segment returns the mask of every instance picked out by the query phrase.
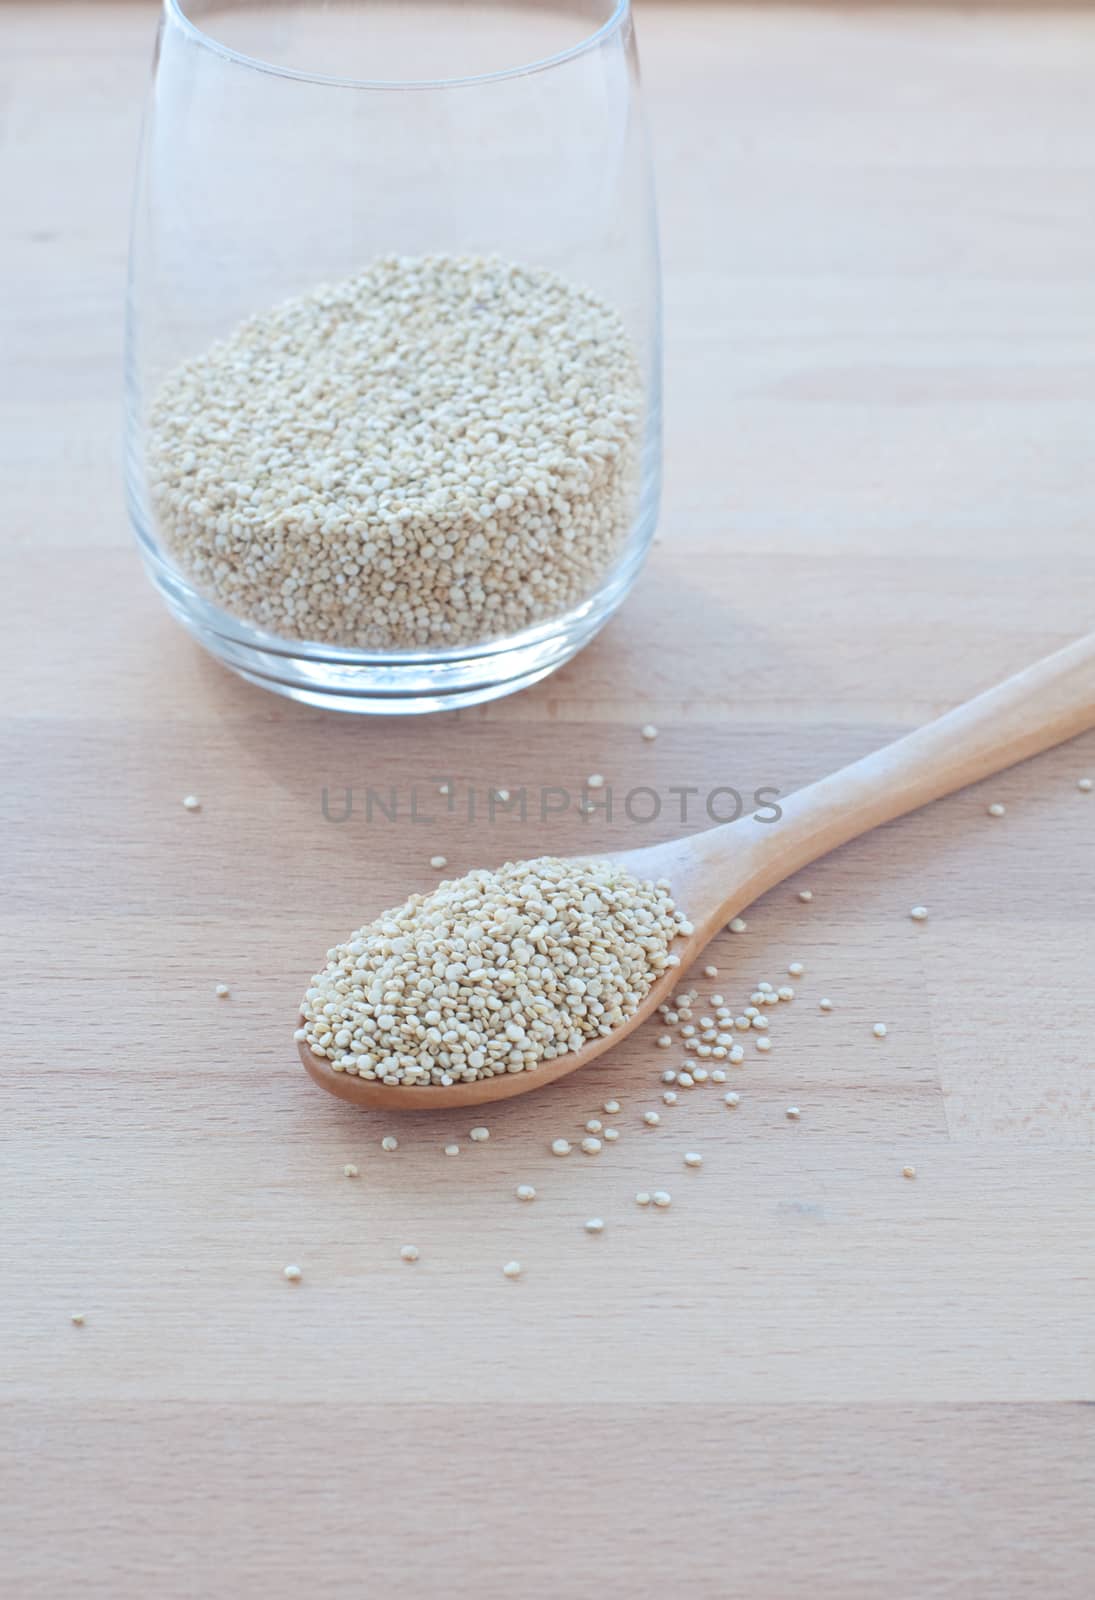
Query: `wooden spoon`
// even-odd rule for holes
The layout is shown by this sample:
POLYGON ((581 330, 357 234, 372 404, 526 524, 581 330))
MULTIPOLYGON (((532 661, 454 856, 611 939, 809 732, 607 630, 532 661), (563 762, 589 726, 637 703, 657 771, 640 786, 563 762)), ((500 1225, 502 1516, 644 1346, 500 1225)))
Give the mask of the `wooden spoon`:
POLYGON ((651 987, 637 1012, 609 1035, 591 1041, 580 1050, 526 1071, 440 1087, 393 1087, 335 1072, 300 1041, 300 1056, 310 1076, 333 1095, 359 1106, 393 1110, 465 1108, 526 1093, 583 1067, 637 1028, 681 984, 684 973, 724 924, 770 888, 828 852, 886 822, 1050 748, 1095 725, 1095 634, 1081 639, 913 733, 786 798, 779 821, 764 823, 749 816, 695 835, 608 856, 640 878, 668 878, 675 901, 694 925, 693 933, 674 942, 681 966, 668 970, 651 987))

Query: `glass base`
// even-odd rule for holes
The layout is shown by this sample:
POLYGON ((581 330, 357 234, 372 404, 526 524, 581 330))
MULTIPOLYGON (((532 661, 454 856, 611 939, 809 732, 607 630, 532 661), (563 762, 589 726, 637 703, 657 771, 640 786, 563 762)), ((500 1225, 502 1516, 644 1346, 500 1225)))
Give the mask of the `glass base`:
POLYGON ((137 528, 146 570, 172 613, 208 652, 253 684, 300 702, 325 709, 364 714, 419 714, 476 705, 533 685, 573 656, 591 640, 623 600, 640 568, 649 536, 640 540, 594 598, 558 619, 512 639, 458 651, 379 654, 282 640, 252 628, 208 603, 172 570, 137 528))

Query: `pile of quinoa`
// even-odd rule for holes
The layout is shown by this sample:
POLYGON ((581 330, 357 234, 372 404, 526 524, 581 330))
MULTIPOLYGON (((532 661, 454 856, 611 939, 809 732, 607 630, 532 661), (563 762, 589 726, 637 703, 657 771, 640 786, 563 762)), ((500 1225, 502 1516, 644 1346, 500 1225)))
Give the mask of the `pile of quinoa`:
POLYGON ((666 880, 642 881, 610 862, 585 863, 545 857, 446 881, 429 894, 412 896, 329 952, 326 968, 315 976, 302 1002, 303 1025, 296 1036, 336 1071, 395 1085, 440 1085, 530 1070, 613 1030, 634 1014, 654 980, 680 959, 669 950, 674 938, 692 927, 674 906, 666 880))
POLYGON ((184 574, 215 604, 271 634, 347 647, 401 648, 458 646, 516 633, 588 600, 618 556, 635 519, 643 387, 634 348, 617 313, 591 293, 549 272, 492 257, 382 257, 353 279, 318 288, 257 315, 169 376, 150 407, 147 459, 149 493, 166 547, 184 574))

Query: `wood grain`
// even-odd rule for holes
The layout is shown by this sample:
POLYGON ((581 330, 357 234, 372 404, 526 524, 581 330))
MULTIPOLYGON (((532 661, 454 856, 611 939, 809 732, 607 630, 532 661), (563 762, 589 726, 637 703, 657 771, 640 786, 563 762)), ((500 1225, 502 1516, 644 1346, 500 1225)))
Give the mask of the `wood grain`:
POLYGON ((1093 854, 1095 741, 1090 735, 840 850, 752 908, 747 933, 717 941, 718 989, 737 999, 799 958, 807 971, 773 1025, 774 1049, 734 1073, 738 1109, 699 1089, 646 1129, 666 1058, 645 1031, 574 1079, 490 1111, 491 1142, 470 1145, 466 1120, 363 1115, 320 1095, 300 1071, 289 1036, 302 983, 327 946, 372 911, 431 881, 428 857, 442 850, 454 870, 543 849, 626 848, 706 825, 702 797, 717 786, 794 788, 864 754, 1090 629, 1095 609, 1090 411, 1095 391, 1095 15, 1082 9, 646 4, 639 18, 660 173, 667 298, 667 491, 659 545, 621 616, 575 661, 529 694, 430 722, 340 720, 276 701, 224 674, 171 625, 140 573, 121 509, 117 394, 129 187, 154 14, 149 4, 0 5, 0 162, 5 192, 0 308, 1 633, 0 949, 15 1040, 1 1078, 0 1543, 14 1600, 338 1596, 666 1596, 759 1600, 1091 1594, 1095 1438, 1093 854), (537 820, 539 789, 608 776, 616 815, 537 820), (596 1158, 550 1156, 613 1093, 623 1101, 619 1141, 596 1158), (529 816, 468 820, 467 788, 527 788, 529 816), (621 796, 644 784, 663 798, 655 824, 628 823, 621 796), (368 787, 400 796, 399 821, 364 815, 368 787), (634 1191, 665 1184, 672 1209, 640 1211, 634 1191), (406 816, 412 787, 432 821, 406 816))
MULTIPOLYGON (((472 1572, 467 1591, 633 1599, 686 1589, 695 1594, 839 1594, 847 1600, 876 1600, 877 1594, 956 1594, 954 1551, 961 1551, 969 1593, 1075 1593, 1075 1529, 1088 1518, 1092 1483, 1089 1422, 1081 1406, 974 1405, 877 1407, 666 1405, 552 1408, 551 1521, 528 1516, 528 1497, 543 1491, 545 1412, 535 1406, 307 1404, 287 1400, 225 1412, 220 1406, 164 1404, 154 1423, 145 1407, 119 1402, 87 1412, 21 1404, 10 1422, 15 1443, 44 1464, 25 1496, 46 1526, 56 1522, 58 1502, 78 1506, 77 1527, 97 1526, 113 1580, 157 1593, 334 1594, 356 1573, 394 1600, 460 1591, 460 1573, 472 1572), (393 1493, 385 1530, 347 1509, 346 1498, 365 1480, 372 1502, 408 1454, 422 1464, 424 1483, 393 1493), (489 1527, 467 1524, 464 1498, 451 1487, 472 1478, 481 1489, 486 1459, 494 1486, 489 1527), (1054 1460, 1060 1480, 1053 1495, 1032 1495, 1025 1472, 1045 1458, 1054 1460), (435 1502, 433 1480, 441 1460, 450 1486, 435 1502)), ((45 1545, 25 1600, 44 1600, 88 1583, 70 1537, 45 1545)))

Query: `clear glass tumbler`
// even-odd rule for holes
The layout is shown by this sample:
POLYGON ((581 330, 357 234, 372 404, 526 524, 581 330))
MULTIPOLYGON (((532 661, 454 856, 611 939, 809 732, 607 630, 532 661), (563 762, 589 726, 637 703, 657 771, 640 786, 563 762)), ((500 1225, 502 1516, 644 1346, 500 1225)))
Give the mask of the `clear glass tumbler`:
POLYGON ((427 711, 485 700, 534 683, 582 648, 620 603, 638 572, 656 522, 660 481, 660 304, 656 224, 630 0, 165 0, 137 180, 129 296, 127 375, 127 478, 131 515, 147 569, 172 612, 206 648, 249 680, 301 701, 355 712, 427 711))

